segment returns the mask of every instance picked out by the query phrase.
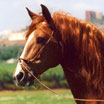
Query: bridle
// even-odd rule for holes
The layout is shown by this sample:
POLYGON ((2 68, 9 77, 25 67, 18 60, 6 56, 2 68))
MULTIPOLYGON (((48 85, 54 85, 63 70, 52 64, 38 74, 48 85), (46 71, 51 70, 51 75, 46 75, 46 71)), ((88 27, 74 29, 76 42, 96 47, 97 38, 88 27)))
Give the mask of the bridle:
MULTIPOLYGON (((53 34, 54 36, 54 31, 52 31, 51 35, 45 44, 45 45, 42 46, 37 54, 36 54, 34 58, 29 60, 22 58, 18 58, 18 61, 22 68, 23 69, 22 70, 26 71, 26 68, 23 68, 25 66, 22 64, 29 64, 33 65, 34 64, 37 57, 41 54, 44 49, 49 43, 53 38, 54 40, 58 45, 60 49, 62 49, 63 45, 62 41, 60 40, 57 41, 54 37, 53 34)), ((38 69, 38 68, 35 64, 36 69, 35 67, 35 74, 34 72, 35 76, 39 76, 38 69)), ((61 52, 63 51, 59 51, 61 52)), ((57 32, 56 31, 56 33, 57 33, 57 32)), ((30 69, 30 71, 31 71, 31 70, 30 69)), ((32 69, 32 71, 33 71, 33 70, 32 69)))

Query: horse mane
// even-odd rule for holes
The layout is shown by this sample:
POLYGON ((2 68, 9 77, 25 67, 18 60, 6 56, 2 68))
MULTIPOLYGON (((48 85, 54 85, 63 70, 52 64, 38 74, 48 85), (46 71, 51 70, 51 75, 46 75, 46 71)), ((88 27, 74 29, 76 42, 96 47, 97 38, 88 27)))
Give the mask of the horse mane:
POLYGON ((77 71, 76 72, 80 75, 86 80, 88 85, 93 86, 97 89, 99 88, 101 91, 101 86, 103 86, 104 80, 103 76, 104 76, 104 41, 104 33, 102 32, 98 29, 92 24, 90 22, 86 22, 81 20, 79 20, 74 17, 69 16, 68 14, 62 13, 55 13, 53 16, 54 21, 56 26, 59 30, 62 35, 62 38, 64 42, 65 46, 67 46, 66 50, 67 55, 70 54, 72 54, 68 56, 71 58, 70 65, 72 65, 71 69, 72 67, 76 68, 77 71), (82 68, 80 69, 78 71, 78 68, 82 68), (78 61, 80 62, 76 62, 76 60, 78 61))
MULTIPOLYGON (((81 20, 76 19, 76 18, 64 13, 60 12, 55 12, 52 17, 56 27, 59 31, 61 33, 63 42, 64 44, 65 54, 67 54, 69 58, 71 58, 72 59, 68 60, 71 66, 70 67, 76 66, 76 69, 79 74, 80 75, 87 81, 90 86, 94 86, 96 89, 99 88, 99 90, 102 85, 103 87, 104 80, 103 75, 104 77, 104 69, 103 71, 104 65, 104 45, 104 34, 92 24, 90 22, 86 22, 81 20), (82 69, 79 69, 80 68, 82 69)), ((38 27, 41 22, 45 21, 44 17, 42 16, 37 17, 39 18, 34 19, 34 20, 30 26, 29 25, 29 30, 26 36, 27 38, 31 32, 38 27)))

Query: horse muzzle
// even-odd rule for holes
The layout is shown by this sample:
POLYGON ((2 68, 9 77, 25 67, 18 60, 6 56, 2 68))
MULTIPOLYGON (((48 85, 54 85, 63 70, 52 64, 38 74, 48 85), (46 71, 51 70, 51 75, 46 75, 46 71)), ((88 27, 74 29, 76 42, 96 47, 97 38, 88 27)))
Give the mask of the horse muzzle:
POLYGON ((23 69, 19 63, 18 62, 17 67, 14 73, 13 78, 16 85, 23 86, 28 85, 28 86, 33 84, 34 83, 34 79, 33 78, 29 73, 24 70, 23 69))
POLYGON ((16 85, 19 85, 24 86, 25 84, 25 73, 24 72, 20 72, 16 75, 13 75, 13 78, 16 85))
POLYGON ((19 74, 15 76, 13 76, 14 81, 17 86, 26 86, 24 85, 28 86, 32 85, 34 82, 34 81, 33 77, 28 74, 24 72, 19 72, 19 74))

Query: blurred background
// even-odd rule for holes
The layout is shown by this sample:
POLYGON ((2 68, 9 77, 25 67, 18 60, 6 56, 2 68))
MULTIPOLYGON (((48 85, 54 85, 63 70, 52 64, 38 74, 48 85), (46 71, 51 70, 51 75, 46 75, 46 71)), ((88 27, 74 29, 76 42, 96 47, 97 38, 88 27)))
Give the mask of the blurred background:
MULTIPOLYGON (((18 87, 14 84, 12 76, 15 69, 17 63, 17 59, 20 55, 23 49, 25 42, 25 36, 28 27, 31 22, 31 21, 25 8, 27 7, 31 10, 38 14, 39 12, 40 14, 41 10, 40 4, 42 4, 46 5, 49 9, 51 13, 53 13, 57 11, 63 11, 70 14, 75 17, 82 20, 91 22, 95 25, 102 31, 104 31, 104 0, 54 0, 0 0, 0 104, 34 104, 32 103, 41 104, 56 104, 60 103, 61 104, 67 104, 72 103, 70 104, 75 104, 75 102, 73 101, 69 101, 68 99, 64 99, 54 95, 49 92, 42 87, 39 83, 35 82, 35 86, 27 87, 18 87)), ((63 71, 60 65, 55 68, 51 69, 50 69, 41 75, 40 80, 45 84, 56 91, 56 92, 61 93, 64 95, 73 97, 72 96, 72 95, 69 89, 70 89, 65 78, 63 71)))

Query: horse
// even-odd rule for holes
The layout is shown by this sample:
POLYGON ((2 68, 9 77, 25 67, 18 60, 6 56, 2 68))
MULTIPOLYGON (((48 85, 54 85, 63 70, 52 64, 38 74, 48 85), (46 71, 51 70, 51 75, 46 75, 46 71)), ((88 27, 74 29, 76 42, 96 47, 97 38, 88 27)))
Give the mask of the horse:
MULTIPOLYGON (((32 76, 27 72, 23 66, 24 62, 28 65, 30 71, 37 77, 50 68, 55 67, 60 64, 62 67, 67 81, 69 85, 73 95, 75 98, 84 99, 104 99, 104 33, 97 28, 91 23, 86 21, 80 20, 74 17, 73 17, 66 13, 62 12, 56 12, 52 15, 46 6, 41 4, 42 12, 41 14, 37 14, 33 12, 27 8, 28 13, 32 21, 32 22, 28 28, 28 31, 26 35, 26 43, 24 47, 24 49, 21 55, 13 76, 16 84, 19 85, 23 86, 29 83, 30 85, 34 83, 34 80, 32 76)), ((92 102, 84 101, 76 101, 77 104, 104 104, 104 102, 90 101, 92 102)))

